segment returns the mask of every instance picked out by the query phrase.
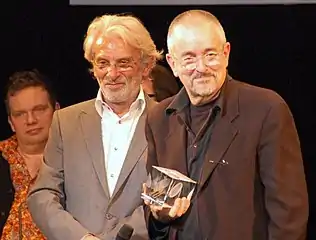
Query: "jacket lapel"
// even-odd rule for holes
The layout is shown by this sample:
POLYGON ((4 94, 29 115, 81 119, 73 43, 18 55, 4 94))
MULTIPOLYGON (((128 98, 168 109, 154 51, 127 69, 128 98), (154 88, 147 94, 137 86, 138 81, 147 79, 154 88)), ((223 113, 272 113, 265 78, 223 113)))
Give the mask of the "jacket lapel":
POLYGON ((94 104, 95 100, 91 102, 91 108, 82 110, 80 117, 81 123, 81 127, 84 137, 85 142, 89 153, 91 157, 93 164, 95 170, 101 185, 108 199, 109 198, 109 194, 106 175, 105 168, 104 154, 103 147, 102 138, 101 123, 101 119, 96 110, 94 104))
POLYGON ((167 158, 163 165, 163 167, 174 169, 180 172, 185 175, 188 175, 187 162, 186 146, 187 136, 187 132, 185 124, 180 116, 185 114, 182 112, 177 112, 179 113, 173 112, 169 117, 169 121, 170 131, 168 135, 164 141, 167 149, 172 149, 167 153, 159 153, 163 155, 167 154, 167 158))
POLYGON ((224 106, 223 110, 220 115, 218 120, 215 123, 212 133, 210 141, 209 146, 206 151, 202 168, 201 176, 199 182, 198 191, 200 191, 215 169, 219 166, 223 166, 229 164, 222 158, 225 153, 238 133, 238 129, 234 126, 233 121, 238 117, 239 113, 239 108, 238 89, 234 88, 234 84, 230 78, 225 89, 224 106))
POLYGON ((112 198, 115 198, 115 196, 119 191, 126 184, 124 184, 128 177, 139 160, 141 156, 145 150, 147 146, 147 143, 144 132, 146 116, 148 114, 144 113, 140 118, 138 122, 132 139, 125 159, 122 168, 117 182, 113 193, 112 198))
POLYGON ((147 111, 156 104, 153 100, 149 99, 145 94, 145 100, 147 105, 144 111, 140 117, 137 124, 134 135, 133 136, 125 159, 118 179, 114 190, 111 198, 111 202, 115 199, 115 195, 119 193, 120 191, 124 186, 130 174, 142 155, 146 149, 147 147, 147 141, 145 135, 145 126, 147 115, 147 111))
POLYGON ((209 178, 216 167, 221 165, 225 166, 224 165, 228 163, 222 157, 236 136, 238 132, 227 118, 223 118, 215 125, 213 131, 209 145, 205 154, 204 160, 201 172, 201 176, 198 189, 200 190, 206 182, 208 178, 209 178))

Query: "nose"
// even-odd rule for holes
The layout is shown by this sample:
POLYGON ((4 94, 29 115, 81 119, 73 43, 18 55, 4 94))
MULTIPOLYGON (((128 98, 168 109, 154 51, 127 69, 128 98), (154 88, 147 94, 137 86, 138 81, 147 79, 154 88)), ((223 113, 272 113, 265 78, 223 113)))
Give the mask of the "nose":
POLYGON ((116 79, 118 77, 118 73, 117 69, 115 65, 112 65, 108 67, 107 76, 111 78, 112 79, 116 79))
POLYGON ((31 111, 27 113, 27 124, 30 125, 35 124, 37 122, 37 118, 33 112, 34 111, 31 111))
POLYGON ((202 72, 202 73, 207 71, 207 69, 206 65, 204 61, 204 58, 201 57, 197 59, 196 64, 196 69, 198 72, 202 72))

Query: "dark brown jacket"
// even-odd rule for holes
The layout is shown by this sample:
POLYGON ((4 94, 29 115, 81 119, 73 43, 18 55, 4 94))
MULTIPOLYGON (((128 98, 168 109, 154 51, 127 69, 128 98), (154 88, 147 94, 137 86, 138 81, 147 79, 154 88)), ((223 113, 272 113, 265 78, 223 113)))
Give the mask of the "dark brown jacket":
MULTIPOLYGON (((224 105, 219 118, 214 127, 211 139, 208 145, 204 159, 201 177, 198 184, 198 196, 191 204, 198 207, 198 220, 200 229, 181 229, 181 219, 177 221, 177 226, 172 223, 169 233, 166 229, 159 230, 162 226, 153 230, 152 224, 148 225, 151 239, 167 239, 158 237, 166 233, 171 240, 177 231, 195 231, 196 240, 202 239, 215 240, 304 240, 305 236, 308 217, 308 201, 306 184, 299 140, 292 115, 287 105, 281 97, 273 91, 246 84, 229 78, 224 91, 224 105), (229 164, 220 164, 224 160, 229 164)), ((171 109, 179 103, 179 94, 158 104, 149 114, 146 132, 148 143, 148 172, 155 165, 175 169, 183 173, 188 174, 186 166, 186 131, 185 127, 178 118, 179 112, 171 109)), ((146 218, 151 219, 147 213, 146 218)))

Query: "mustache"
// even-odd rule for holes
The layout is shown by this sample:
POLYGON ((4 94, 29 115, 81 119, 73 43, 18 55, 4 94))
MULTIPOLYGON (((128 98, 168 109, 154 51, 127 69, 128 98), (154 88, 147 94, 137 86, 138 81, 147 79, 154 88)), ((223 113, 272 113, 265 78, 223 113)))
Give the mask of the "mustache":
POLYGON ((214 73, 206 73, 208 74, 204 73, 199 73, 195 74, 192 78, 192 80, 203 78, 216 77, 216 74, 214 73))
POLYGON ((125 84, 126 82, 125 80, 120 78, 120 77, 114 79, 109 77, 105 77, 101 79, 100 78, 99 84, 105 85, 108 84, 125 84))

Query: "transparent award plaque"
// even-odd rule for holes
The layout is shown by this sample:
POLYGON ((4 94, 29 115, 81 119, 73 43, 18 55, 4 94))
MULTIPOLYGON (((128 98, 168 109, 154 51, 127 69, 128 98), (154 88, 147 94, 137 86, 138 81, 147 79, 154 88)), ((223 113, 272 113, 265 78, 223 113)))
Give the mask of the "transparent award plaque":
POLYGON ((196 185, 196 182, 179 172, 175 170, 154 166, 153 165, 151 174, 149 174, 146 184, 146 188, 144 193, 142 193, 142 199, 149 201, 150 204, 152 204, 165 207, 169 207, 173 206, 174 201, 178 198, 186 197, 191 199, 193 193, 196 185))

